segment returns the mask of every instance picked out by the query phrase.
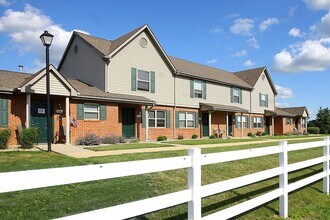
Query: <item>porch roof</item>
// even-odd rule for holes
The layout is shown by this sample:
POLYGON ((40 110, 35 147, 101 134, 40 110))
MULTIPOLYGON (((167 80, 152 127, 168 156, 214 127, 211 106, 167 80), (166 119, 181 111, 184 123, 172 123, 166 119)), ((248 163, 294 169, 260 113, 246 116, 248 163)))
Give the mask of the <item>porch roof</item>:
POLYGON ((240 107, 225 105, 216 104, 204 103, 200 103, 200 107, 201 111, 206 110, 216 111, 233 112, 243 113, 247 113, 250 112, 246 109, 240 108, 240 107))
POLYGON ((296 116, 288 112, 282 110, 278 108, 274 108, 276 109, 274 111, 266 110, 265 111, 265 115, 268 116, 277 116, 290 117, 294 117, 296 116))

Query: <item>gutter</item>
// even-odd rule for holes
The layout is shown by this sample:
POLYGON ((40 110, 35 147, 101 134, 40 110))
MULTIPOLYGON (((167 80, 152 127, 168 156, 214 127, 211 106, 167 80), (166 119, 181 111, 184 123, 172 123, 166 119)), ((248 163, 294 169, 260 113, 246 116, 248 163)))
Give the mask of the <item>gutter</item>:
POLYGON ((98 101, 99 100, 104 101, 117 102, 128 103, 132 103, 144 105, 148 105, 155 106, 156 103, 152 101, 148 102, 149 101, 141 101, 135 100, 123 99, 109 98, 103 97, 85 96, 80 96, 76 97, 72 97, 72 99, 81 100, 94 100, 98 101))

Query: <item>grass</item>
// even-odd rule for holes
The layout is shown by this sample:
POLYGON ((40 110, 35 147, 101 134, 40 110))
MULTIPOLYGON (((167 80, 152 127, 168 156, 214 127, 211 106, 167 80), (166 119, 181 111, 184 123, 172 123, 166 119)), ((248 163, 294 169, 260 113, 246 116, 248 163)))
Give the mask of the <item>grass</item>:
POLYGON ((116 144, 104 146, 93 147, 87 148, 94 151, 108 151, 117 150, 134 149, 150 148, 167 147, 172 146, 168 144, 154 143, 131 143, 129 144, 116 144))
MULTIPOLYGON (((171 171, 107 180, 53 187, 42 189, 30 190, 11 193, 0 194, 0 213, 1 219, 49 219, 92 210, 177 191, 187 188, 187 169, 171 171)), ((114 162, 186 155, 188 153, 184 150, 171 152, 131 154, 107 157, 80 159, 75 159, 53 153, 39 152, 0 152, 0 172, 57 167, 114 162)), ((322 182, 318 182, 289 195, 289 215, 291 219, 327 219, 330 214, 330 198, 320 192, 322 188, 322 182)), ((202 181, 203 185, 278 166, 278 156, 274 155, 238 161, 204 166, 202 170, 202 181)), ((278 187, 278 178, 272 179, 202 199, 203 215, 211 214, 229 206, 249 199, 278 187)), ((184 204, 139 217, 136 219, 187 219, 187 205, 184 204)), ((254 210, 239 217, 241 219, 278 219, 278 200, 254 210)), ((293 163, 322 155, 322 148, 301 151, 289 152, 289 163, 293 163)), ((252 145, 202 149, 202 153, 210 153, 233 150, 253 148, 274 145, 274 143, 261 143, 252 145)), ((320 165, 289 174, 290 181, 296 181, 303 176, 309 176, 320 170, 323 166, 320 165)), ((289 143, 303 142, 306 140, 289 140, 289 143)), ((316 138, 308 141, 320 140, 323 138, 316 138)))

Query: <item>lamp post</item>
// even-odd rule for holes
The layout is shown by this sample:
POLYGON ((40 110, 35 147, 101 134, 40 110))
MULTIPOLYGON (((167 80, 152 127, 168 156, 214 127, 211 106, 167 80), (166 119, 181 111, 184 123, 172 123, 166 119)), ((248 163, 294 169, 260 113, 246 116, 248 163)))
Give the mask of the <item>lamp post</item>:
POLYGON ((48 152, 51 152, 51 142, 50 115, 50 86, 49 59, 49 47, 51 46, 52 42, 54 36, 47 31, 43 31, 45 32, 40 36, 40 38, 43 44, 46 48, 46 84, 47 102, 47 140, 48 152))

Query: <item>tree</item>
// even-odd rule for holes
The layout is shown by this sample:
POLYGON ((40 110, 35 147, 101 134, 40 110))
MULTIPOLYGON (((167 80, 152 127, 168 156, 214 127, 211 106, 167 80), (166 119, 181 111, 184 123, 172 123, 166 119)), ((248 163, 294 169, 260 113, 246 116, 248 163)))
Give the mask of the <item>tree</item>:
POLYGON ((320 109, 318 111, 316 118, 316 126, 320 128, 320 132, 321 134, 325 134, 330 133, 330 109, 328 108, 324 108, 324 109, 320 107, 320 109))
POLYGON ((315 119, 313 120, 309 120, 308 123, 308 127, 316 127, 316 120, 315 119))

